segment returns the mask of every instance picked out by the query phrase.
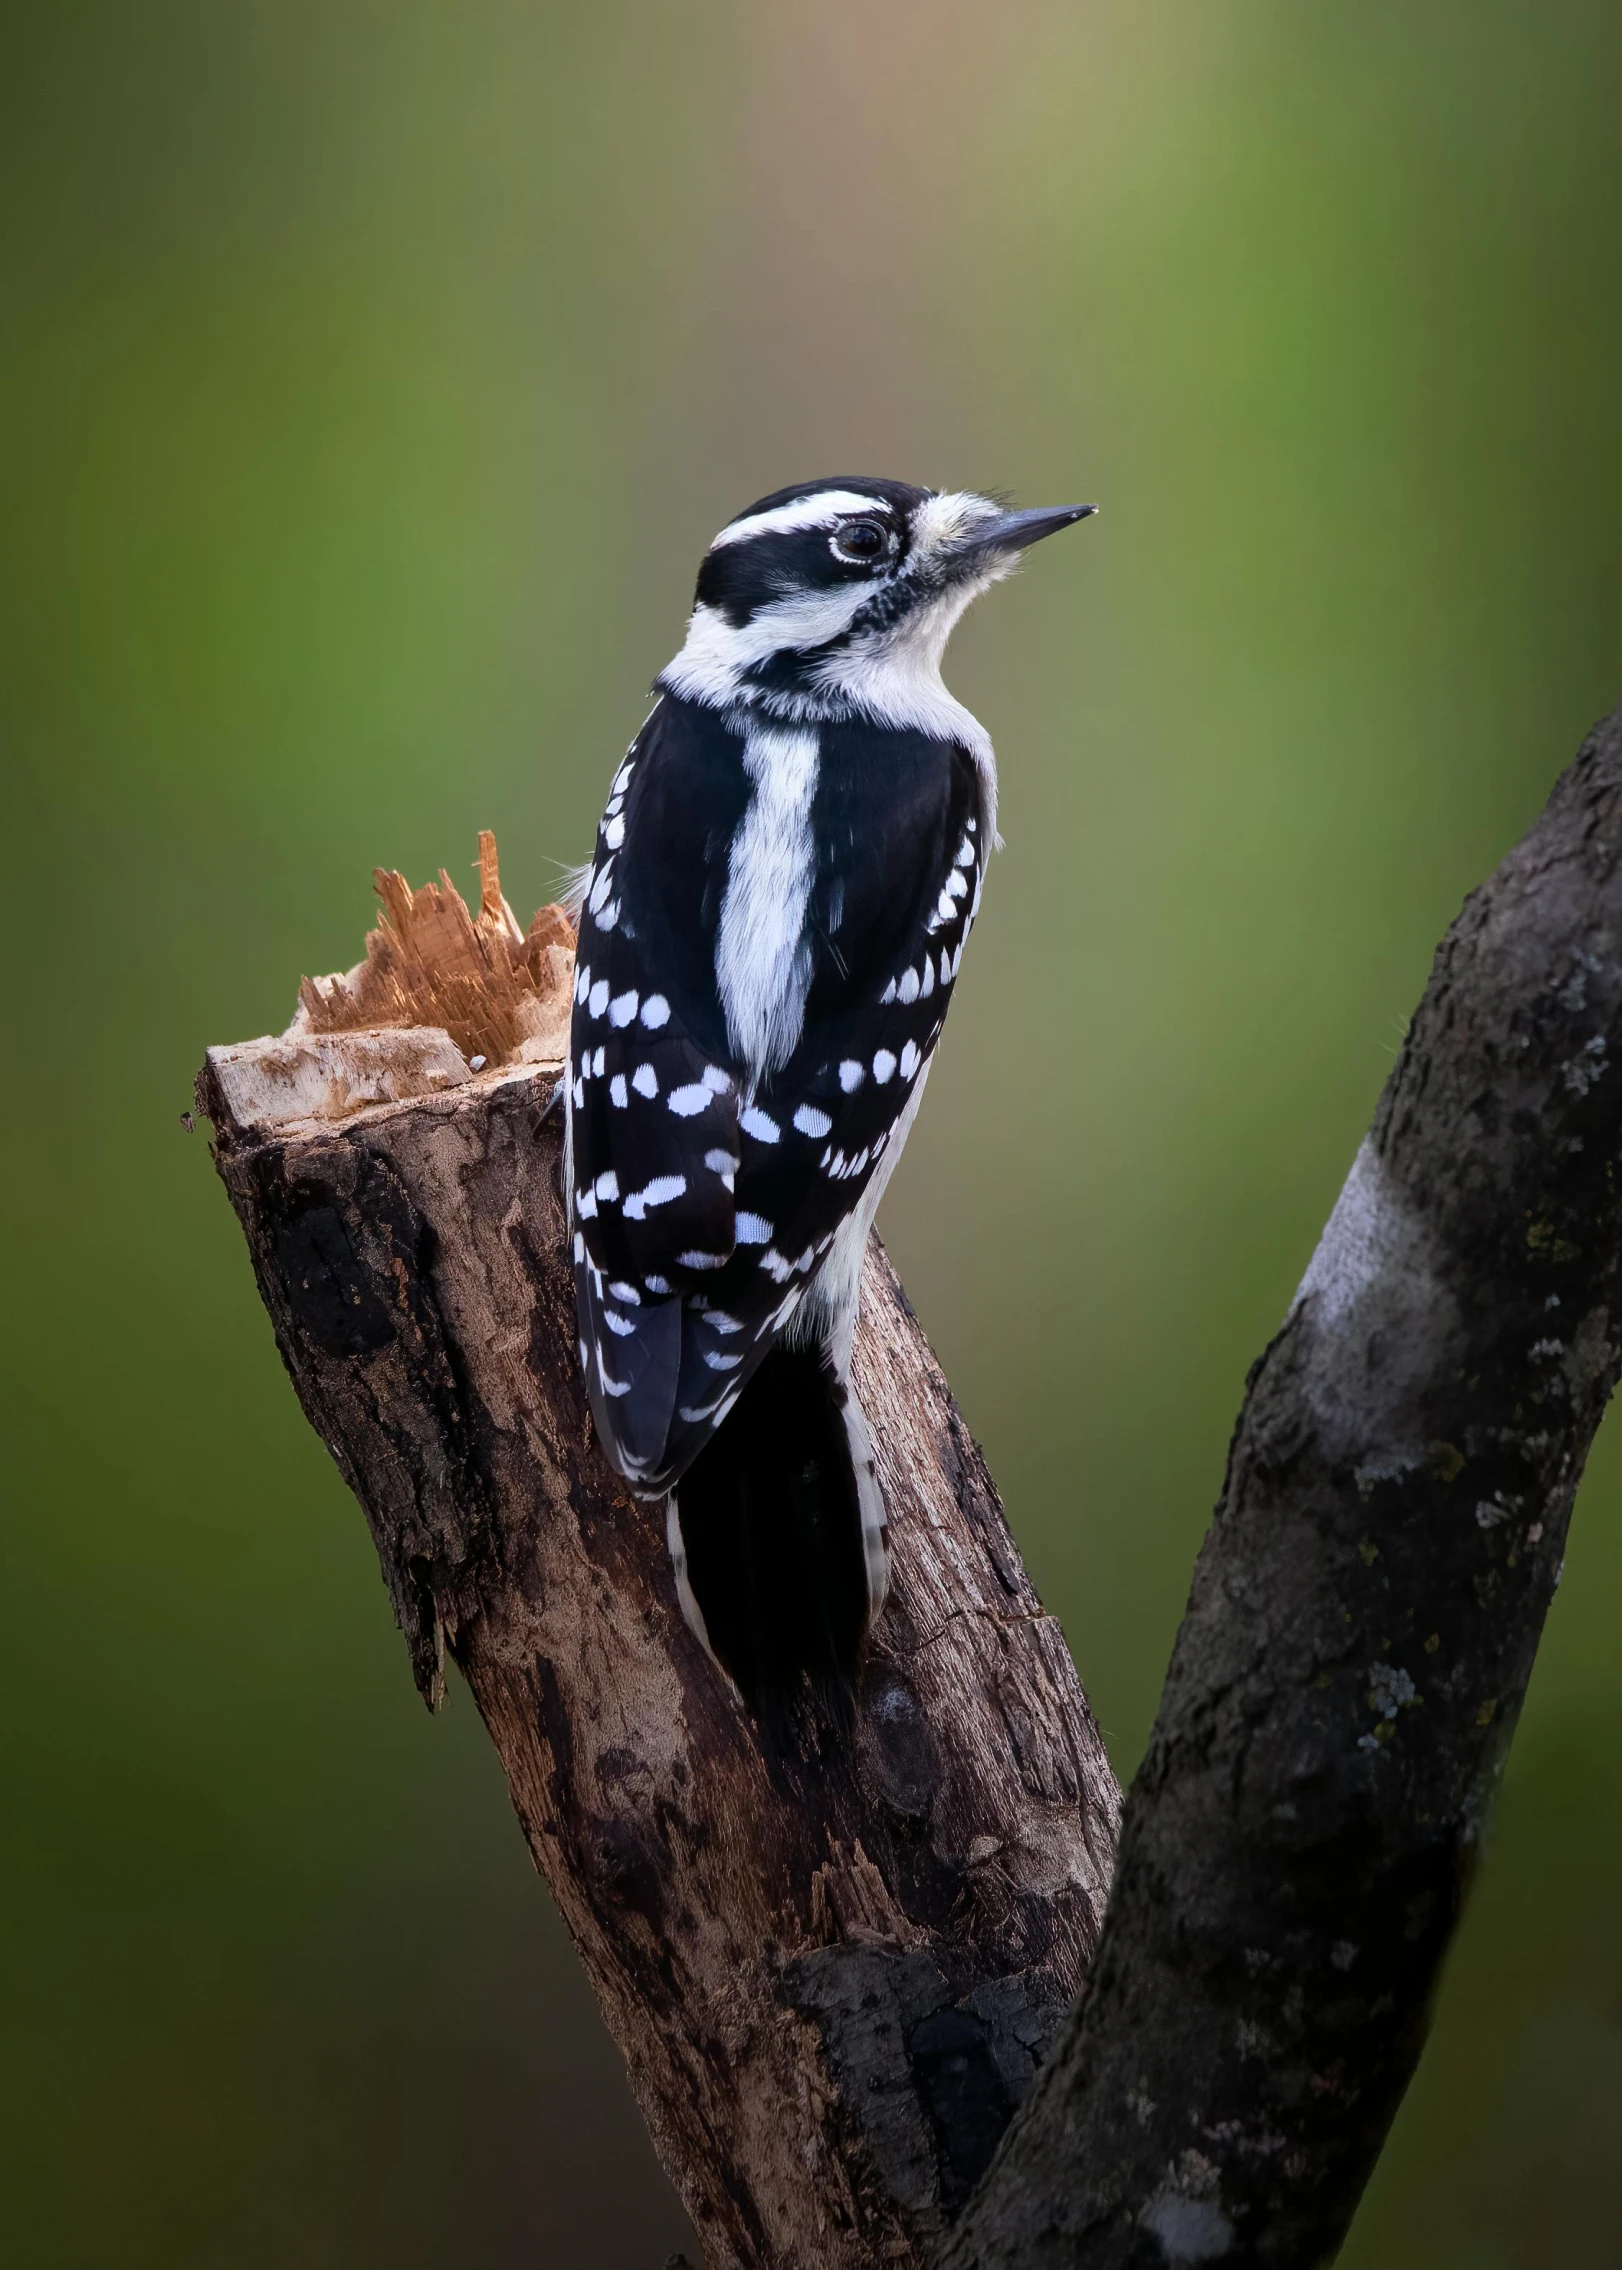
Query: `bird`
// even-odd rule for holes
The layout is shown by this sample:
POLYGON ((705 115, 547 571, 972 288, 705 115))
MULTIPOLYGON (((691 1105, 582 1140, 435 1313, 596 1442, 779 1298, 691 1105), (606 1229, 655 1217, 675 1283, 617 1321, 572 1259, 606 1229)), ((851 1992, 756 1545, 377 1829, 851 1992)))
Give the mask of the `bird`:
POLYGON ((972 601, 1013 569, 1026 548, 1095 511, 1091 504, 1016 511, 998 496, 844 475, 777 489, 722 526, 702 560, 683 646, 654 682, 654 704, 615 772, 581 893, 566 1089, 565 1189, 582 1369, 598 1441, 635 1497, 661 1505, 681 1615, 757 1722, 779 1739, 810 1710, 848 1726, 862 1651, 888 1588, 887 1516, 851 1365, 862 1261, 880 1198, 915 1120, 998 835, 996 758, 986 729, 945 687, 940 669, 949 634, 972 601))

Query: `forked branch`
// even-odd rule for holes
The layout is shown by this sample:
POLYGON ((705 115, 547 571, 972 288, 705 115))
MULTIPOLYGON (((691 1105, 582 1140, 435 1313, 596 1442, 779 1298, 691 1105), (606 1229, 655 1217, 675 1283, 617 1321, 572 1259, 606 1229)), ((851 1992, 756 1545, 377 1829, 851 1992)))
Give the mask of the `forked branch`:
POLYGON ((495 1739, 530 1843, 567 1919, 662 2155, 704 2237, 712 2267, 952 2264, 952 2270, 1110 2270, 1213 2261, 1307 2270, 1337 2248, 1412 2068, 1555 1583, 1576 1483, 1621 1360, 1622 712, 1593 734, 1535 827, 1454 923, 1366 1141, 1289 1316, 1252 1375, 1097 1938, 1114 1853, 1117 1795, 1069 1656, 1019 1564, 988 1477, 883 1254, 869 1257, 857 1362, 892 1523, 897 1581, 872 1649, 851 1749, 774 1767, 677 1612, 658 1522, 628 1497, 588 1439, 561 1244, 554 1095, 570 950, 556 909, 520 933, 486 852, 480 915, 390 878, 366 971, 306 989, 300 1023, 281 1039, 211 1053, 199 1092, 294 1386, 366 1510, 420 1685, 434 1699, 448 1645, 495 1739), (442 985, 428 933, 454 942, 442 985))

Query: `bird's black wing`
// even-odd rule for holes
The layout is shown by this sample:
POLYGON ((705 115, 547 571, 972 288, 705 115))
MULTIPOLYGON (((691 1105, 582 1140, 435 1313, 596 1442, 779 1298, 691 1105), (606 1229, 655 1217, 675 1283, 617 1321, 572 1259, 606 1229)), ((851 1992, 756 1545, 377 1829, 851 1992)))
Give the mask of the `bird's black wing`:
POLYGON ((783 1071, 760 1085, 741 1110, 742 1164, 736 1186, 741 1238, 758 1245, 755 1267, 775 1284, 804 1287, 849 1223, 866 1224, 904 1138, 949 1006, 968 933, 977 911, 990 840, 979 775, 967 751, 922 735, 848 725, 824 730, 815 819, 819 864, 811 911, 815 970, 800 1044, 783 1071))
POLYGON ((738 742, 716 714, 664 698, 651 714, 616 774, 599 832, 580 924, 569 1070, 573 1237, 582 1361, 599 1430, 621 1470, 652 1488, 663 1480, 680 1379, 697 1365, 718 1385, 736 1364, 725 1335, 696 1322, 686 1296, 698 1296, 734 1254, 739 1097, 714 981, 713 940, 730 839, 748 795, 738 742))
POLYGON ((854 1270, 876 1196, 898 1152, 954 986, 989 847, 979 780, 965 751, 923 736, 849 726, 823 728, 814 814, 816 870, 807 918, 812 974, 799 1046, 779 1073, 752 1083, 731 1053, 715 979, 715 939, 731 841, 749 796, 739 740, 718 714, 667 700, 653 714, 616 777, 601 829, 581 925, 570 1069, 575 1255, 583 1362, 601 1434, 620 1468, 647 1490, 668 1488, 714 1432, 830 1257, 854 1270))

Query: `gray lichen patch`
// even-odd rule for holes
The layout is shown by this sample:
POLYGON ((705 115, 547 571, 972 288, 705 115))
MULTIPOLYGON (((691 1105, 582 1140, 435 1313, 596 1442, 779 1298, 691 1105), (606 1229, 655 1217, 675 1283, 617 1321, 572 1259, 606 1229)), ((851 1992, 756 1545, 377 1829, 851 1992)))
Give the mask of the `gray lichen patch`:
POLYGON ((1364 1139, 1290 1310, 1311 1337, 1304 1359, 1307 1392, 1328 1462, 1352 1461, 1363 1485, 1400 1478, 1426 1460, 1434 1434, 1422 1404, 1437 1367, 1464 1341, 1457 1303, 1445 1282, 1439 1240, 1398 1191, 1369 1139, 1364 1139))
POLYGON ((1158 2240, 1165 2260, 1172 2264, 1193 2264, 1220 2260, 1230 2252, 1234 2238, 1233 2227, 1215 2200, 1189 2197, 1173 2189, 1163 2189, 1149 2203, 1142 2216, 1143 2226, 1158 2240))

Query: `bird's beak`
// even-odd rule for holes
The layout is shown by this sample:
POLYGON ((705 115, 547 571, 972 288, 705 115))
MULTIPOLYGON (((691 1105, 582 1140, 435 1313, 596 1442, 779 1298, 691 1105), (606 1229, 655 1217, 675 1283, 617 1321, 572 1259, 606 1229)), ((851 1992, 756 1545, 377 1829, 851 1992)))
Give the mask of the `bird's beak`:
POLYGON ((977 532, 977 544, 982 547, 1002 551, 1019 551, 1095 513, 1098 508, 1094 503, 1052 508, 1040 508, 1006 513, 988 527, 977 532))

